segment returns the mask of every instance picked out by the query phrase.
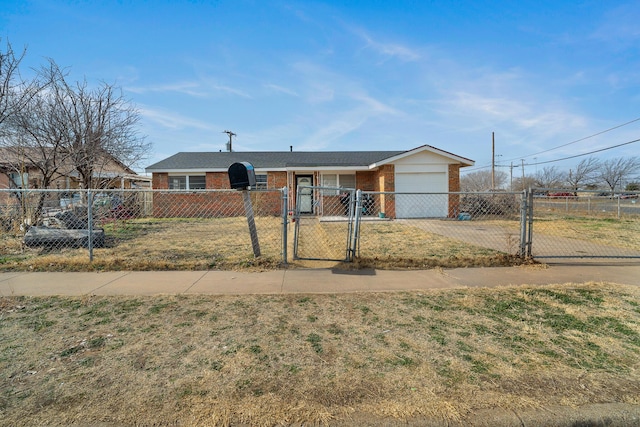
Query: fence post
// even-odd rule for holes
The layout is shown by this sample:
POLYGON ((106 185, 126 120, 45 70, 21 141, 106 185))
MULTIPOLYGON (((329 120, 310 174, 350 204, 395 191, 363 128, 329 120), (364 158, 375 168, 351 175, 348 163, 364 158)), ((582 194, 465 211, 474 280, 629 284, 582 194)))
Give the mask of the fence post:
POLYGON ((88 238, 89 261, 93 263, 93 211, 92 207, 93 201, 93 195, 90 188, 87 191, 87 216, 88 238))
POLYGON ((534 191, 531 189, 529 189, 529 193, 527 198, 528 200, 527 205, 528 203, 527 217, 528 215, 527 239, 527 248, 526 257, 532 257, 532 243, 533 233, 532 229, 534 220, 533 215, 534 217, 534 191))
POLYGON ((523 258, 525 257, 526 244, 527 234, 527 214, 528 210, 527 203, 528 199, 526 190, 523 190, 521 197, 520 227, 520 245, 519 256, 523 258))
POLYGON ((617 198, 617 218, 620 219, 621 217, 621 198, 619 195, 617 198))
POLYGON ((283 231, 283 262, 286 267, 287 264, 287 258, 288 258, 287 254, 288 238, 288 189, 286 186, 281 189, 282 199, 282 209, 283 231))
POLYGON ((302 187, 298 185, 296 192, 295 205, 294 214, 292 219, 295 223, 294 228, 294 247, 293 260, 299 260, 298 253, 298 247, 300 218, 300 200, 302 187))
POLYGON ((354 221, 352 237, 349 254, 347 260, 352 262, 356 253, 356 249, 358 244, 359 238, 359 233, 360 221, 362 213, 362 192, 359 188, 356 192, 355 208, 354 217, 354 221))

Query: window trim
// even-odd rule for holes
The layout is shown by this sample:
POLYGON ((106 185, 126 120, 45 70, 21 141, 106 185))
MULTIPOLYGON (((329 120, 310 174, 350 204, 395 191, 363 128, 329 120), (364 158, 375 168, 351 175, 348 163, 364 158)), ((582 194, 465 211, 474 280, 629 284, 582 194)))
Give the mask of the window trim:
MULTIPOLYGON (((337 172, 335 173, 322 173, 320 181, 322 184, 322 186, 325 186, 325 176, 331 176, 335 177, 335 184, 328 187, 345 188, 340 181, 340 176, 353 176, 353 187, 350 186, 346 188, 356 188, 356 173, 343 173, 337 172)), ((339 195, 341 191, 337 190, 335 191, 330 190, 326 190, 322 192, 325 195, 339 195)))
POLYGON ((264 173, 258 174, 256 172, 255 176, 256 180, 256 184, 255 189, 268 189, 268 173, 264 173), (264 177, 264 179, 262 182, 262 177, 264 177), (260 176, 260 181, 259 179, 260 176))
POLYGON ((172 190, 199 190, 206 189, 206 175, 200 174, 193 174, 189 175, 185 174, 180 175, 177 174, 173 175, 168 175, 168 188, 172 190), (184 179, 185 188, 172 188, 172 179, 184 179), (204 178, 203 185, 200 185, 196 188, 192 188, 191 177, 204 178))

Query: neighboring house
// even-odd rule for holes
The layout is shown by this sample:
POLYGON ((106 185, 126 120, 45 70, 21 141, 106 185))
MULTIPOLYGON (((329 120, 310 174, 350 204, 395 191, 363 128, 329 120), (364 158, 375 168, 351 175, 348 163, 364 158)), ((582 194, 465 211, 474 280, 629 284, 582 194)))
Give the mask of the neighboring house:
MULTIPOLYGON (((228 168, 232 163, 246 161, 253 165, 256 173, 257 189, 279 189, 287 186, 290 196, 290 210, 294 206, 297 186, 313 186, 355 188, 367 191, 413 193, 444 193, 460 191, 460 168, 474 165, 474 161, 428 145, 424 145, 407 151, 270 152, 181 152, 146 168, 146 172, 152 173, 152 189, 229 189, 228 168)), ((454 216, 457 197, 440 194, 432 204, 415 207, 410 196, 387 197, 379 208, 388 217, 402 218, 413 217, 441 217, 454 216)), ((317 214, 317 206, 314 202, 314 192, 306 191, 300 197, 301 213, 317 214)), ((173 199, 154 199, 154 210, 158 216, 169 216, 162 213, 170 211, 162 207, 173 199)), ((204 196, 193 195, 191 202, 205 205, 204 196)), ((278 212, 280 208, 276 202, 273 212, 278 212)))
MULTIPOLYGON (((18 188, 35 189, 42 188, 42 174, 33 162, 38 161, 37 151, 32 149, 27 157, 16 154, 19 150, 0 148, 0 188, 18 188)), ((93 175, 93 187, 103 189, 116 189, 148 187, 150 179, 140 175, 113 157, 108 156, 96 168, 93 175)), ((70 161, 66 160, 57 169, 48 188, 55 189, 77 189, 81 187, 79 175, 70 161)))
MULTIPOLYGON (((36 151, 32 149, 29 156, 18 156, 19 151, 0 148, 0 189, 43 189, 43 175, 34 163, 39 157, 35 155, 36 151)), ((139 175, 116 159, 108 156, 95 171, 92 179, 94 188, 109 189, 150 188, 150 178, 139 175)), ((47 187, 54 190, 68 190, 49 195, 47 204, 56 205, 74 196, 73 192, 81 187, 81 181, 78 173, 70 162, 66 161, 59 167, 47 187)), ((0 192, 0 204, 17 203, 17 199, 9 192, 0 192)))

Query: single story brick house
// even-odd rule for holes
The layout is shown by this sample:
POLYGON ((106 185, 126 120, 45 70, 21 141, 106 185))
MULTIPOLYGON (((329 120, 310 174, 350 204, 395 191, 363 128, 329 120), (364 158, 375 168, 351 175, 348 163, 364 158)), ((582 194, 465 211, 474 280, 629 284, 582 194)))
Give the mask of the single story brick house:
MULTIPOLYGON (((290 196, 290 209, 294 208, 296 191, 299 185, 331 187, 354 188, 366 191, 414 193, 442 193, 460 191, 460 168, 474 165, 474 161, 428 145, 424 145, 407 151, 330 151, 308 152, 180 152, 146 168, 146 172, 152 173, 152 189, 182 189, 193 190, 230 188, 228 169, 232 163, 246 161, 254 166, 258 189, 279 189, 287 186, 290 196)), ((441 195, 440 202, 428 207, 421 207, 418 214, 409 197, 390 198, 381 208, 388 217, 406 218, 411 217, 451 217, 453 210, 451 205, 456 203, 457 198, 441 195)), ((309 191, 300 202, 302 213, 315 214, 314 193, 309 191)))

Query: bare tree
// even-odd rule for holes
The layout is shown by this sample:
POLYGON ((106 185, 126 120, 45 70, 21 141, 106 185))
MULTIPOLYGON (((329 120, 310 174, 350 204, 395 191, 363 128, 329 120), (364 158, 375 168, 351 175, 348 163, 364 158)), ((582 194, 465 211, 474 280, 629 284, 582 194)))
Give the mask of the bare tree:
POLYGON ((582 185, 589 185, 593 182, 600 167, 600 163, 598 159, 591 157, 586 159, 581 160, 575 168, 569 170, 566 180, 570 188, 577 192, 582 185))
POLYGON ((633 156, 635 157, 620 157, 602 161, 598 169, 597 176, 602 182, 606 183, 613 195, 618 186, 627 178, 638 173, 638 169, 640 168, 640 158, 633 156))
MULTIPOLYGON (((55 176, 61 174, 60 170, 65 162, 65 153, 62 149, 64 143, 68 138, 68 128, 64 117, 56 82, 63 77, 57 67, 48 69, 43 68, 31 84, 33 87, 50 88, 36 92, 28 97, 20 109, 14 110, 5 122, 5 137, 0 139, 0 144, 4 158, 4 164, 8 171, 16 172, 23 178, 26 171, 35 171, 39 182, 35 185, 45 188, 49 188, 55 176)), ((33 214, 32 223, 38 222, 45 201, 46 193, 40 193, 36 208, 33 214)), ((18 198, 22 197, 22 193, 15 193, 18 198)), ((27 183, 22 182, 20 187, 25 187, 27 183)))
POLYGON ((16 57, 12 48, 11 44, 7 42, 5 52, 0 51, 0 127, 11 114, 13 101, 13 98, 17 91, 17 87, 20 85, 17 81, 19 77, 19 65, 25 53, 23 52, 20 56, 16 57))
POLYGON ((138 110, 123 97, 121 90, 113 85, 103 83, 92 90, 85 81, 70 85, 63 78, 61 91, 64 95, 61 102, 65 111, 65 120, 69 128, 69 137, 62 149, 70 158, 79 175, 83 188, 91 188, 99 184, 99 180, 93 179, 100 176, 107 165, 117 162, 127 167, 131 167, 145 157, 151 149, 151 144, 147 143, 144 136, 139 135, 137 129, 140 118, 138 110))
POLYGON ((548 166, 537 172, 535 176, 535 185, 544 188, 557 188, 563 186, 565 181, 565 175, 554 166, 548 166))
POLYGON ((526 175, 524 178, 519 176, 514 178, 513 183, 513 191, 520 190, 525 190, 530 188, 534 188, 538 186, 535 177, 526 175))
POLYGON ((36 80, 27 83, 22 80, 19 70, 20 63, 26 54, 26 48, 17 56, 10 43, 7 41, 5 51, 0 50, 0 135, 2 137, 3 125, 9 117, 22 109, 26 104, 41 88, 36 80))
MULTIPOLYGON (((461 177, 461 190, 467 192, 488 191, 492 189, 492 175, 490 170, 483 170, 469 173, 461 177)), ((498 170, 495 174, 495 188, 503 188, 507 181, 507 174, 498 170)))

